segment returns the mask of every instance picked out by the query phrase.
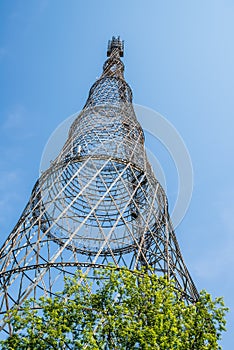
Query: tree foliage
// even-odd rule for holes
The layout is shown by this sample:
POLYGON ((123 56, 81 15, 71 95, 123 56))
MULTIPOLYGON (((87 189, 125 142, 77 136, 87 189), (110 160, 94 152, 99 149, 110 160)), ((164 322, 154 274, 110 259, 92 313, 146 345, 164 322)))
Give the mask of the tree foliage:
POLYGON ((103 270, 97 270, 98 285, 92 286, 92 282, 78 271, 74 279, 65 279, 65 289, 54 298, 42 297, 37 301, 33 300, 26 301, 20 310, 15 310, 6 318, 11 325, 13 332, 7 339, 1 342, 2 350, 59 349, 88 349, 92 350, 105 349, 123 349, 128 350, 141 349, 145 350, 152 349, 169 350, 173 349, 186 350, 211 350, 220 349, 217 341, 221 338, 221 334, 225 329, 225 314, 227 310, 224 305, 222 298, 218 298, 213 301, 207 292, 201 292, 199 301, 195 304, 186 304, 180 292, 176 291, 172 282, 168 282, 166 278, 160 278, 155 275, 150 275, 142 271, 133 273, 125 269, 108 268, 103 270))

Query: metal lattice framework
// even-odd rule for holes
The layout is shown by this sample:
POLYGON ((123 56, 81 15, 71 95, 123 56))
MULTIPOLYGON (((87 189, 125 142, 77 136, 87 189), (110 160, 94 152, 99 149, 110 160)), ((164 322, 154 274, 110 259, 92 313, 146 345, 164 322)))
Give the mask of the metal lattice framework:
MULTIPOLYGON (((168 213, 166 195, 153 173, 144 149, 144 135, 141 127, 136 118, 132 104, 132 91, 123 76, 124 66, 120 58, 123 54, 123 42, 114 36, 108 45, 108 58, 103 67, 103 73, 91 88, 86 104, 71 126, 67 140, 59 155, 51 164, 50 168, 41 175, 33 190, 29 201, 19 221, 0 250, 0 309, 2 317, 8 311, 21 305, 24 300, 31 296, 52 295, 63 288, 64 275, 73 275, 78 268, 92 276, 93 269, 110 263, 118 267, 125 266, 132 270, 150 266, 155 273, 173 278, 176 283, 176 287, 182 290, 188 302, 197 300, 198 293, 184 263, 168 213)), ((9 334, 12 330, 1 321, 0 328, 9 334)))

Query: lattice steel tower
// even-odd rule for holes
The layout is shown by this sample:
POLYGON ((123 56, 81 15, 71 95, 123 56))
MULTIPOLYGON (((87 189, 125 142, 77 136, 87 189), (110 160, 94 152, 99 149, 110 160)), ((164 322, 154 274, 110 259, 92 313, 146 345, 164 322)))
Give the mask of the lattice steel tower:
MULTIPOLYGON (((65 275, 73 274, 77 268, 92 274, 93 269, 111 263, 117 266, 125 266, 131 269, 138 269, 144 266, 151 266, 156 274, 162 274, 174 279, 178 288, 184 292, 185 298, 189 301, 195 301, 198 297, 197 291, 184 263, 168 213, 167 199, 163 189, 153 173, 145 152, 143 131, 136 118, 132 104, 132 91, 124 79, 124 66, 121 60, 124 48, 121 39, 113 37, 108 44, 107 59, 103 67, 103 74, 91 87, 86 104, 71 126, 67 140, 61 151, 48 170, 44 172, 34 186, 30 199, 15 227, 0 250, 0 301, 1 319, 5 312, 15 307, 19 307, 25 299, 31 296, 52 295, 61 289, 65 275)), ((1 321, 0 329, 10 333, 10 329, 1 321)))

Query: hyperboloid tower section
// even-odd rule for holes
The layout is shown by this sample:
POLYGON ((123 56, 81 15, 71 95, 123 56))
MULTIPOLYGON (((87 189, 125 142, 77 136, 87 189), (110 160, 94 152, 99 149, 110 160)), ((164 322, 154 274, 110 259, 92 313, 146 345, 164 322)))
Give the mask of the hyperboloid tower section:
MULTIPOLYGON (((29 297, 37 298, 42 295, 52 296, 63 288, 64 276, 73 275, 78 268, 90 275, 96 267, 104 267, 110 263, 118 267, 124 266, 132 270, 150 267, 156 274, 165 275, 174 280, 178 289, 182 290, 185 298, 189 301, 196 301, 198 297, 197 291, 184 263, 168 213, 167 199, 163 189, 157 180, 148 161, 144 147, 144 133, 136 118, 132 104, 132 92, 124 77, 124 66, 121 60, 124 51, 123 42, 114 36, 108 44, 107 59, 103 67, 103 74, 91 87, 86 104, 71 126, 66 143, 47 171, 44 172, 34 186, 31 196, 17 224, 3 245, 0 251, 0 303, 1 319, 7 311, 18 307, 29 297)), ((10 328, 1 320, 0 330, 10 333, 10 328)))

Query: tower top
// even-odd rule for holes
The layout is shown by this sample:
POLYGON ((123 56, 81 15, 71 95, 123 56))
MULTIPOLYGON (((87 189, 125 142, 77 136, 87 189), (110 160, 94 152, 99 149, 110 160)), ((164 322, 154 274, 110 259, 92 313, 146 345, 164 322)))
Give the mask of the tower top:
POLYGON ((111 53, 114 49, 118 49, 120 57, 123 57, 124 53, 124 41, 120 39, 120 36, 117 37, 113 36, 111 40, 108 41, 107 56, 108 58, 111 54, 111 53))

